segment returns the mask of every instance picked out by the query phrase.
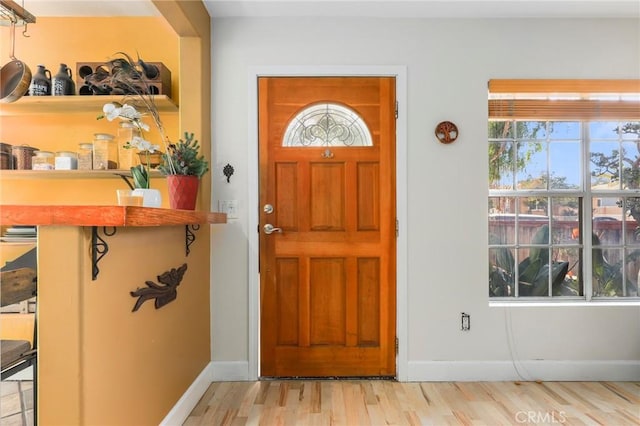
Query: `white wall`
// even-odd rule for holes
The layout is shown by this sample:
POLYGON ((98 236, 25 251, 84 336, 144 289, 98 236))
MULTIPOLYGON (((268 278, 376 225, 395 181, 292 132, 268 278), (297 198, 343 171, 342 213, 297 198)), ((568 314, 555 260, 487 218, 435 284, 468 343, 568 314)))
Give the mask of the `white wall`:
POLYGON ((398 170, 408 176, 408 223, 400 225, 407 231, 408 297, 400 306, 407 306, 408 342, 403 342, 408 363, 402 367, 408 380, 489 380, 524 379, 640 379, 640 307, 488 307, 487 216, 487 81, 492 78, 640 78, 640 20, 477 20, 292 18, 250 19, 229 18, 212 20, 213 80, 213 208, 219 200, 239 199, 240 218, 216 230, 212 239, 212 360, 220 378, 241 378, 246 375, 249 346, 248 321, 249 245, 249 209, 257 208, 256 200, 249 200, 248 139, 250 109, 255 107, 249 99, 248 74, 252 67, 270 66, 385 65, 406 66, 408 91, 406 105, 408 163, 398 170), (436 124, 443 120, 456 122, 461 135, 452 145, 439 144, 432 133, 436 124), (460 332, 460 312, 471 314, 471 332, 460 332), (222 167, 229 162, 236 171, 229 184, 222 175, 222 167))

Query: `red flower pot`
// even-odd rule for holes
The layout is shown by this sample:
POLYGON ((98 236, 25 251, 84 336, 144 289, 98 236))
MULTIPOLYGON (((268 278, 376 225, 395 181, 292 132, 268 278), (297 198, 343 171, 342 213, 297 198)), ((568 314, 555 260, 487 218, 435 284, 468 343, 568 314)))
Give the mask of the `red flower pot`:
POLYGON ((173 209, 194 210, 195 208, 199 184, 199 179, 197 176, 183 175, 168 175, 167 178, 168 194, 170 207, 173 209))

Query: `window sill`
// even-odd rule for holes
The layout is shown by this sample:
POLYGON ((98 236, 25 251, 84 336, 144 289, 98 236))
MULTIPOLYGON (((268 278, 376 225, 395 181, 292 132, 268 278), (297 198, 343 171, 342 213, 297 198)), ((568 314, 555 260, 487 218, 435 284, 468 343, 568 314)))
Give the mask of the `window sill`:
POLYGON ((526 301, 517 300, 519 301, 489 301, 489 307, 512 307, 516 308, 539 307, 598 307, 603 306, 612 307, 621 307, 636 306, 640 307, 640 298, 633 298, 629 300, 616 300, 608 299, 587 301, 585 300, 569 300, 547 301, 540 300, 526 301))

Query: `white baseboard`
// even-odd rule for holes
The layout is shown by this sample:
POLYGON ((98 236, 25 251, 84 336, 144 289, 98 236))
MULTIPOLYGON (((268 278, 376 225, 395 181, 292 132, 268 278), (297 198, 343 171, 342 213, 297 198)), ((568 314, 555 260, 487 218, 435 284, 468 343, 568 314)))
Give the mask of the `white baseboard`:
POLYGON ((426 361, 408 362, 408 370, 407 381, 527 381, 535 380, 552 381, 640 381, 640 361, 617 360, 603 361, 591 361, 587 360, 571 361, 541 360, 517 361, 515 365, 510 361, 426 361))
POLYGON ((203 370, 163 420, 160 424, 162 426, 169 426, 182 425, 197 404, 208 388, 213 380, 212 377, 212 372, 213 368, 212 363, 209 363, 203 370))
POLYGON ((214 361, 211 363, 212 367, 212 375, 213 381, 245 381, 249 380, 249 365, 248 361, 214 361))
POLYGON ((230 361, 226 362, 210 362, 191 385, 159 425, 161 426, 173 426, 183 424, 211 383, 215 381, 247 381, 249 376, 248 371, 248 361, 230 361))

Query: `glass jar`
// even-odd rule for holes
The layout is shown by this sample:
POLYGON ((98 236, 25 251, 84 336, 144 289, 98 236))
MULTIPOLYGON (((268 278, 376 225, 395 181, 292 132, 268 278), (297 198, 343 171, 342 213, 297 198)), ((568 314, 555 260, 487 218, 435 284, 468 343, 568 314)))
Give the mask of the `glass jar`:
POLYGON ((64 151, 60 151, 56 153, 55 160, 55 170, 74 170, 78 168, 78 164, 77 155, 75 152, 64 151))
POLYGON ((12 146, 9 144, 0 142, 0 169, 12 169, 13 165, 12 146))
POLYGON ((117 162, 118 150, 115 141, 115 136, 110 134, 102 133, 94 133, 93 148, 93 169, 96 170, 118 169, 118 160, 117 162))
POLYGON ((21 170, 32 170, 32 159, 35 151, 39 149, 29 146, 25 145, 21 145, 17 146, 12 146, 13 165, 14 169, 21 170))
POLYGON ((80 143, 79 146, 77 160, 77 168, 80 170, 91 170, 93 167, 93 143, 80 143))
POLYGON ((35 151, 34 155, 32 158, 32 170, 54 170, 54 153, 49 151, 35 151))
POLYGON ((140 130, 132 123, 124 121, 120 122, 117 134, 118 161, 120 169, 124 169, 128 170, 138 164, 136 153, 137 150, 130 145, 134 137, 140 137, 141 135, 140 130))

